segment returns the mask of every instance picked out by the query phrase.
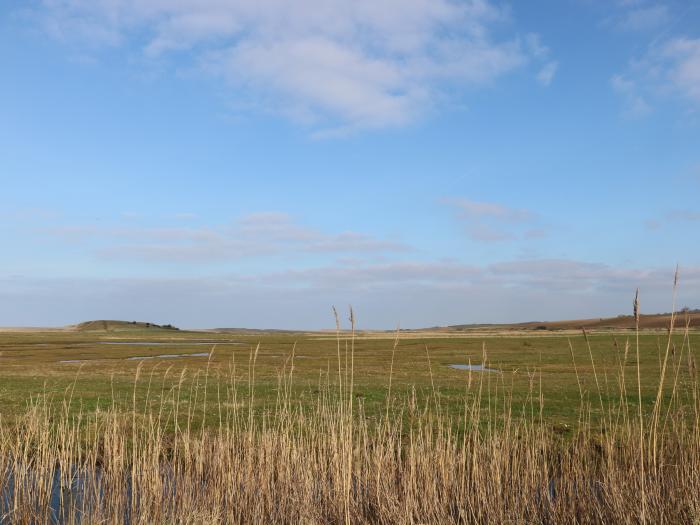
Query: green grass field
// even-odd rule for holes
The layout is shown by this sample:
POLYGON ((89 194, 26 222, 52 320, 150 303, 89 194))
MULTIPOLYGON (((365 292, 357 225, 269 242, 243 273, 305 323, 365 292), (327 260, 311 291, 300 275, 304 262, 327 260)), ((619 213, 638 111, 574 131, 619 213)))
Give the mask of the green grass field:
MULTIPOLYGON (((260 412, 274 406, 279 393, 281 371, 292 372, 292 393, 301 404, 313 400, 325 386, 338 384, 340 355, 340 381, 348 381, 351 338, 348 332, 336 333, 221 333, 139 329, 130 331, 86 332, 0 332, 0 410, 6 421, 25 411, 29 398, 47 394, 61 400, 69 389, 73 392, 74 410, 90 411, 116 403, 133 403, 134 388, 139 399, 157 402, 175 384, 181 381, 184 398, 203 395, 206 381, 212 408, 222 397, 222 387, 248 394, 253 383, 255 410, 260 412), (164 354, 193 354, 213 352, 212 356, 158 357, 164 354)), ((637 405, 636 341, 634 332, 589 333, 588 343, 581 332, 535 332, 531 334, 516 333, 459 335, 419 332, 401 333, 394 351, 395 333, 357 333, 354 344, 354 395, 371 416, 385 407, 391 374, 392 399, 415 393, 421 399, 434 393, 445 410, 461 411, 464 399, 479 383, 497 395, 512 395, 514 407, 531 410, 533 401, 543 397, 542 416, 546 424, 564 428, 575 425, 582 399, 590 405, 595 418, 601 399, 606 408, 620 400, 622 376, 630 405, 637 405), (486 354, 485 364, 499 372, 471 372, 449 368, 450 364, 483 364, 486 354)), ((644 410, 652 410, 668 339, 667 331, 643 332, 639 339, 640 368, 644 410)), ((679 330, 672 338, 665 390, 690 380, 688 364, 699 358, 700 332, 679 330)), ((213 412, 206 417, 216 419, 213 412)))

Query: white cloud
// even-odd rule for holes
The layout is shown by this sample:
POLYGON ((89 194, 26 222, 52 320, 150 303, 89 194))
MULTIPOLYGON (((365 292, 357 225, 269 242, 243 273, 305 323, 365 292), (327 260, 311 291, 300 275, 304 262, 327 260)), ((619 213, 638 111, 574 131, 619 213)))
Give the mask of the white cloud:
POLYGON ((631 112, 637 114, 647 114, 650 110, 649 100, 677 97, 694 108, 700 107, 700 38, 676 37, 652 44, 644 57, 631 63, 625 73, 613 76, 611 82, 613 89, 625 97, 631 112))
POLYGON ((660 3, 655 5, 638 7, 628 10, 615 20, 614 24, 616 28, 625 31, 647 31, 655 29, 669 22, 670 14, 668 7, 660 3))
POLYGON ((558 62, 552 61, 544 65, 539 72, 537 76, 539 83, 546 87, 550 85, 556 74, 558 67, 558 62))
POLYGON ((43 229, 44 233, 80 245, 105 259, 133 259, 151 261, 210 262, 235 259, 284 255, 353 253, 378 254, 411 251, 410 247, 398 241, 380 239, 362 233, 350 231, 329 233, 295 223, 288 214, 272 212, 249 214, 230 226, 207 227, 65 226, 43 229))
POLYGON ((651 107, 640 93, 637 87, 636 82, 622 75, 614 75, 610 81, 613 90, 622 96, 625 101, 625 113, 630 116, 635 117, 641 117, 645 116, 651 112, 651 107))
POLYGON ((483 218, 485 217, 494 218, 505 222, 516 223, 526 222, 532 220, 536 215, 529 210, 509 207, 500 204, 491 202, 477 201, 463 198, 448 201, 459 209, 464 216, 475 218, 483 218))
MULTIPOLYGON (((185 54, 234 85, 236 96, 246 96, 259 105, 308 124, 321 133, 333 134, 351 129, 403 125, 435 107, 449 92, 482 86, 533 60, 543 60, 548 52, 536 35, 528 35, 524 42, 516 36, 494 38, 494 27, 509 25, 509 13, 487 0, 296 0, 137 0, 45 0, 39 14, 50 32, 64 40, 76 39, 82 45, 128 46, 138 42, 144 55, 153 59, 170 52, 185 54)), ((552 63, 543 70, 549 81, 554 73, 552 63)))
POLYGON ((430 97, 425 87, 408 78, 409 73, 390 61, 375 59, 328 39, 311 38, 292 42, 263 45, 240 45, 228 52, 219 66, 229 80, 234 83, 245 82, 257 90, 276 92, 276 110, 298 118, 306 116, 311 120, 338 118, 342 122, 357 127, 375 127, 404 124, 413 118, 420 105, 429 103, 430 97))
POLYGON ((284 271, 263 276, 261 280, 268 283, 277 283, 283 286, 287 283, 293 282, 306 286, 341 289, 346 290, 363 289, 379 286, 391 286, 405 284, 421 285, 430 284, 430 285, 472 282, 484 274, 483 268, 456 262, 429 261, 425 262, 403 261, 371 264, 361 261, 353 264, 341 264, 333 266, 284 271))
POLYGON ((658 74, 663 82, 695 103, 700 103, 700 38, 695 39, 682 37, 669 40, 653 54, 653 64, 659 67, 660 71, 653 71, 649 73, 658 74))
POLYGON ((473 240, 483 242, 494 242, 515 240, 517 237, 512 233, 502 228, 498 228, 488 224, 476 223, 468 225, 465 229, 469 237, 473 240))
POLYGON ((545 229, 532 227, 538 220, 537 214, 529 210, 505 206, 498 203, 478 201, 463 198, 461 199, 446 199, 446 203, 457 210, 457 215, 470 239, 480 242, 490 242, 511 241, 521 239, 534 239, 541 238, 546 235, 545 229))
POLYGON ((550 59, 550 49, 546 46, 542 44, 539 34, 528 34, 525 38, 526 45, 533 57, 543 64, 540 68, 536 76, 536 80, 544 87, 548 87, 551 83, 555 76, 559 65, 557 61, 550 59))

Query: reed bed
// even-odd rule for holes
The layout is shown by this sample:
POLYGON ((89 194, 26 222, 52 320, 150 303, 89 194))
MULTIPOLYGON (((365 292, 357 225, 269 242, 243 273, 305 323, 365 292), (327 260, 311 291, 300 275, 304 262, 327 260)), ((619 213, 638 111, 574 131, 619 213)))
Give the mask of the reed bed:
MULTIPOLYGON (((671 345, 671 331, 656 392, 643 393, 638 373, 624 377, 635 352, 634 341, 619 349, 619 399, 605 402, 599 391, 581 391, 578 426, 566 437, 541 421, 544 404, 537 373, 533 373, 529 398, 516 406, 503 374, 471 372, 467 377, 461 414, 446 410, 438 393, 391 393, 391 373, 388 369, 386 406, 377 417, 369 417, 361 400, 354 395, 354 335, 338 335, 337 370, 327 371, 312 402, 300 403, 294 394, 294 353, 280 372, 277 402, 262 409, 255 401, 255 350, 246 365, 249 378, 245 384, 211 373, 183 374, 157 384, 139 369, 129 407, 115 401, 109 409, 87 413, 79 410, 79 394, 70 389, 62 399, 37 396, 17 423, 0 427, 0 502, 3 524, 83 523, 178 524, 444 524, 448 523, 489 524, 700 523, 700 404, 697 372, 688 336, 679 350, 671 345), (657 398, 651 410, 644 411, 640 402, 645 393, 657 398), (147 384, 147 400, 137 399, 136 388, 147 384), (214 415, 216 425, 203 424, 214 415)), ((572 349, 573 365, 586 357, 572 349)))

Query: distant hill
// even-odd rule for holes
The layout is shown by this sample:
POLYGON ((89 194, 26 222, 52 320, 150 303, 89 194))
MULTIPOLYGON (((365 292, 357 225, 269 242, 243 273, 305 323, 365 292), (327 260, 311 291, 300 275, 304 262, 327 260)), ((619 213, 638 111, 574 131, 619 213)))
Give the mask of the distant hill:
POLYGON ((119 332, 132 331, 155 330, 180 330, 170 324, 163 325, 147 322, 108 320, 94 320, 80 323, 70 327, 73 330, 81 332, 119 332))
MULTIPOLYGON (((508 324, 491 324, 453 325, 443 328, 448 331, 464 331, 482 329, 523 330, 550 330, 601 329, 609 329, 614 330, 635 328, 635 318, 630 315, 622 315, 616 317, 573 320, 549 321, 538 321, 508 324)), ((640 329, 661 329, 670 327, 671 313, 640 315, 640 329)), ((700 328, 700 310, 691 310, 693 311, 680 312, 676 314, 674 325, 676 329, 685 327, 688 321, 691 328, 700 328)))
MULTIPOLYGON (((444 326, 436 326, 429 328, 403 330, 409 332, 427 330, 441 332, 522 331, 552 331, 575 330, 632 330, 636 327, 633 315, 621 315, 616 317, 550 321, 535 321, 505 324, 464 324, 444 326)), ((93 320, 65 327, 59 330, 83 332, 106 332, 179 331, 180 329, 169 324, 161 325, 155 323, 136 321, 104 320, 93 320)), ((671 313, 640 315, 640 329, 666 329, 670 326, 671 313)), ((300 333, 305 331, 278 329, 257 329, 224 327, 197 331, 220 333, 256 334, 267 333, 300 333)), ((677 312, 675 318, 675 329, 683 329, 688 322, 689 328, 700 329, 700 309, 677 312)), ((3 328, 2 330, 26 331, 28 328, 3 328)), ((31 330, 48 330, 37 328, 31 330)))

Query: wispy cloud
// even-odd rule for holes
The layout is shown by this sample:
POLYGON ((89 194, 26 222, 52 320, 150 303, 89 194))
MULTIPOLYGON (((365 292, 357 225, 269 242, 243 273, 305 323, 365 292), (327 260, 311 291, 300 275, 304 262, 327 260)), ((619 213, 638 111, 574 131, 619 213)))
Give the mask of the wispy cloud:
POLYGON ((662 214, 659 216, 651 218, 645 221, 645 228, 650 231, 659 231, 663 229, 672 228, 675 230, 684 229, 691 229, 696 227, 694 223, 700 222, 700 211, 688 209, 675 209, 662 214))
MULTIPOLYGON (((66 324, 96 318, 143 319, 189 327, 234 326, 289 328, 326 328, 332 324, 330 305, 353 304, 362 328, 392 328, 400 321, 402 327, 421 327, 446 324, 546 320, 614 315, 631 312, 631 299, 637 286, 641 288, 643 312, 669 311, 673 268, 623 268, 590 262, 561 259, 517 260, 482 266, 472 266, 454 262, 407 262, 322 266, 307 269, 191 278, 162 278, 120 279, 0 277, 0 318, 9 325, 66 324)), ((700 286, 700 267, 682 267, 678 304, 696 307, 700 286)))
POLYGON ((537 75, 538 82, 544 86, 548 86, 551 84, 558 69, 558 61, 550 61, 542 67, 537 75))
MULTIPOLYGON (((154 61, 168 52, 190 57, 206 70, 226 79, 235 88, 237 97, 244 96, 265 109, 281 113, 309 125, 318 132, 330 134, 354 129, 404 125, 445 100, 452 87, 479 88, 528 63, 546 59, 546 47, 530 45, 536 36, 521 39, 513 32, 510 36, 496 37, 510 27, 509 13, 488 0, 387 0, 379 2, 371 0, 302 0, 295 2, 272 0, 186 0, 178 2, 115 0, 45 0, 37 15, 51 34, 65 41, 89 42, 96 46, 129 46, 138 41, 145 56, 154 61)), ((551 82, 557 63, 548 61, 538 76, 543 84, 551 82)))
POLYGON ((260 278, 266 282, 275 282, 283 285, 290 282, 300 283, 306 286, 318 286, 326 288, 348 289, 405 284, 447 284, 461 282, 471 282, 483 275, 484 269, 479 267, 456 262, 429 261, 425 262, 411 261, 398 261, 393 262, 370 264, 359 262, 355 264, 341 264, 333 266, 317 267, 300 270, 291 270, 264 275, 260 278))
POLYGON ((669 8, 663 4, 653 4, 651 5, 628 5, 618 14, 606 20, 606 24, 611 26, 618 30, 629 32, 642 32, 654 30, 662 27, 670 21, 671 17, 669 8))
POLYGON ((449 201, 460 210, 461 214, 466 217, 479 219, 486 218, 493 218, 504 222, 513 223, 520 223, 530 221, 536 216, 531 210, 508 207, 501 204, 491 202, 477 201, 463 198, 449 201))
POLYGON ((675 221, 696 222, 700 221, 700 211, 690 210, 674 210, 668 214, 668 221, 675 221))
POLYGON ((352 231, 328 233, 294 222, 288 214, 274 212, 251 214, 241 218, 232 225, 215 227, 151 227, 123 226, 66 226, 44 229, 43 233, 78 244, 106 259, 138 259, 152 261, 210 262, 231 259, 284 255, 318 253, 371 253, 375 254, 410 251, 409 246, 398 241, 387 240, 352 231))
POLYGON ((523 238, 539 238, 545 235, 544 229, 531 227, 539 220, 537 214, 530 210, 510 207, 497 203, 473 200, 463 198, 459 199, 446 199, 445 202, 456 210, 458 219, 462 222, 467 235, 473 240, 483 242, 491 242, 508 241, 523 238))
POLYGON ((551 84, 557 72, 559 66, 558 61, 551 59, 551 53, 549 48, 543 44, 538 34, 528 34, 525 38, 526 43, 531 55, 537 59, 542 64, 535 78, 542 86, 547 87, 551 84))
POLYGON ((617 74, 612 77, 610 81, 611 85, 615 92, 622 96, 625 102, 625 112, 628 116, 637 117, 642 117, 648 115, 651 111, 651 107, 640 92, 635 81, 625 76, 617 74))
POLYGON ((508 241, 516 239, 516 237, 513 233, 502 228, 495 227, 491 225, 480 222, 475 222, 466 226, 465 230, 470 238, 473 240, 483 242, 491 242, 508 241))
POLYGON ((605 264, 584 262, 564 259, 537 259, 535 260, 521 260, 491 265, 490 271, 497 275, 503 276, 511 285, 516 284, 520 286, 536 287, 545 290, 559 290, 566 289, 583 291, 602 288, 614 288, 624 290, 632 289, 635 282, 647 281, 650 274, 648 270, 626 269, 616 268, 605 264))
POLYGON ((661 71, 653 73, 659 75, 663 84, 684 96, 696 104, 700 104, 700 38, 694 38, 679 37, 668 41, 652 54, 653 65, 658 65, 661 71))
POLYGON ((642 58, 631 62, 626 72, 612 77, 611 82, 613 89, 625 97, 631 113, 642 115, 648 113, 651 107, 649 101, 675 97, 679 98, 692 108, 700 108, 700 39, 680 36, 653 43, 642 58))

